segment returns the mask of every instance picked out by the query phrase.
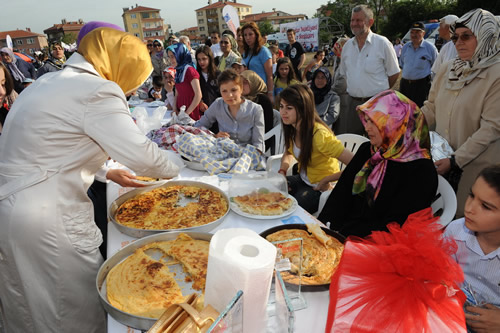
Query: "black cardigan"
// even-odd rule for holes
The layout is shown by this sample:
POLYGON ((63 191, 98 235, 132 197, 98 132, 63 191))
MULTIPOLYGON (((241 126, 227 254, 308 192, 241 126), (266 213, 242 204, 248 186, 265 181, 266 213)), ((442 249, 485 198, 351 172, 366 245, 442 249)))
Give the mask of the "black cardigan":
POLYGON ((386 225, 394 221, 402 225, 410 214, 430 206, 435 197, 438 184, 437 174, 432 159, 420 159, 409 162, 402 162, 388 161, 387 168, 379 194, 373 204, 369 205, 364 192, 357 195, 352 195, 352 189, 355 176, 361 169, 366 161, 371 157, 370 141, 362 144, 357 152, 342 174, 326 203, 319 217, 322 222, 331 222, 330 228, 338 231, 346 236, 352 235, 364 237, 376 230, 387 230, 386 225))

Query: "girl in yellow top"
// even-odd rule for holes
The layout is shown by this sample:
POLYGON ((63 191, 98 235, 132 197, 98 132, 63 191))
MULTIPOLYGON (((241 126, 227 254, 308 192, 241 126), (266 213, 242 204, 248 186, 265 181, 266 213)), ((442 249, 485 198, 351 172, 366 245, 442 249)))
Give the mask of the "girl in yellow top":
POLYGON ((300 206, 311 214, 317 211, 320 196, 322 191, 331 189, 331 182, 335 181, 340 177, 339 160, 347 165, 353 157, 352 153, 344 148, 343 144, 337 139, 331 130, 318 116, 314 106, 314 97, 310 88, 302 84, 296 84, 288 87, 281 92, 279 96, 280 114, 282 119, 285 142, 285 151, 283 155, 279 172, 285 175, 294 158, 298 161, 298 168, 299 174, 287 177, 290 194, 296 198, 300 206))
POLYGON ((281 91, 290 85, 300 83, 297 79, 291 62, 288 57, 278 59, 277 64, 274 82, 274 93, 275 99, 281 91))

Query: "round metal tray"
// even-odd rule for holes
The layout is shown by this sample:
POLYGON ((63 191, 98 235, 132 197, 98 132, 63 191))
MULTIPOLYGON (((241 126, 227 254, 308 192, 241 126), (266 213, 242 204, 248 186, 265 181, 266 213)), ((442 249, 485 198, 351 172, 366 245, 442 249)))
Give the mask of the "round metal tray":
MULTIPOLYGON (((282 230, 287 229, 298 229, 308 231, 306 224, 286 224, 270 228, 260 233, 261 237, 265 238, 269 235, 282 230)), ((341 234, 326 227, 321 227, 326 234, 335 238, 343 244, 345 243, 346 237, 341 234)), ((301 286, 302 290, 307 291, 311 291, 319 289, 329 289, 330 283, 326 284, 320 284, 316 285, 302 284, 301 286)), ((285 281, 286 285, 295 285, 295 284, 285 281)))
MULTIPOLYGON (((181 232, 165 232, 150 236, 137 240, 121 249, 103 263, 98 272, 96 280, 96 287, 102 304, 105 309, 114 319, 123 324, 141 330, 148 330, 158 320, 152 318, 137 316, 124 312, 114 307, 108 302, 106 293, 103 289, 107 275, 111 269, 132 254, 139 248, 153 242, 174 240, 181 232)), ((183 232, 194 239, 210 241, 213 234, 201 232, 183 232)))
POLYGON ((139 188, 128 192, 119 197, 114 201, 112 203, 109 208, 109 216, 111 221, 119 231, 132 237, 139 238, 163 232, 191 231, 204 232, 209 232, 221 224, 227 215, 230 209, 230 204, 229 199, 226 193, 217 187, 212 185, 197 181, 183 180, 172 180, 158 186, 139 188), (201 226, 179 229, 169 229, 165 230, 149 229, 141 229, 128 227, 121 224, 115 220, 115 216, 118 209, 125 201, 138 195, 152 190, 157 188, 174 186, 177 185, 194 186, 212 190, 222 194, 228 205, 228 209, 223 216, 214 221, 201 226))

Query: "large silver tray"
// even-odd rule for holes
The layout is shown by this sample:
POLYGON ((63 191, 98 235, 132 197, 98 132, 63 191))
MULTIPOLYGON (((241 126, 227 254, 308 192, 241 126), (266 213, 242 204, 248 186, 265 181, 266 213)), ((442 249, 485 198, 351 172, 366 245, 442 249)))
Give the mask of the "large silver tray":
MULTIPOLYGON (((107 275, 112 268, 134 253, 136 249, 153 242, 174 240, 181 232, 165 232, 150 236, 137 240, 121 249, 103 263, 98 272, 96 280, 96 287, 100 297, 100 300, 105 309, 114 319, 123 324, 141 330, 148 330, 155 323, 157 319, 155 319, 133 315, 122 311, 114 307, 108 302, 105 290, 105 283, 107 275)), ((212 236, 210 233, 198 232, 186 232, 182 231, 194 239, 210 241, 212 236)))
POLYGON ((109 211, 109 216, 112 222, 120 232, 121 232, 132 237, 139 238, 163 232, 191 231, 204 232, 208 232, 220 225, 228 214, 230 205, 229 199, 226 193, 217 187, 212 185, 197 181, 183 180, 173 180, 158 186, 139 188, 126 193, 117 198, 110 206, 109 211), (123 202, 139 194, 150 191, 155 188, 175 186, 176 185, 195 186, 215 191, 221 194, 225 199, 228 204, 228 209, 224 215, 218 219, 214 221, 201 226, 179 229, 155 230, 141 229, 133 228, 122 225, 115 220, 115 216, 116 212, 123 202))

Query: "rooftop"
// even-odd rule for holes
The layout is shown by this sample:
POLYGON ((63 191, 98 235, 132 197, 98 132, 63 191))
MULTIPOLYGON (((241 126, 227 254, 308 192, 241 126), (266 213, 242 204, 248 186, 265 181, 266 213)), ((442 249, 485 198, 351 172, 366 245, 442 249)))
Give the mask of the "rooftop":
POLYGON ((220 3, 219 1, 212 4, 195 10, 195 11, 211 9, 221 8, 227 5, 230 5, 234 7, 253 7, 250 5, 240 3, 236 3, 227 1, 228 2, 221 1, 220 3))
POLYGON ((127 11, 128 12, 136 12, 153 11, 159 11, 160 9, 153 8, 141 6, 137 6, 136 4, 136 7, 127 11))
POLYGON ((45 35, 37 33, 31 32, 28 27, 27 30, 21 30, 17 29, 17 30, 6 31, 0 32, 0 40, 6 39, 6 35, 10 35, 11 38, 20 38, 36 36, 40 36, 45 37, 45 35))

